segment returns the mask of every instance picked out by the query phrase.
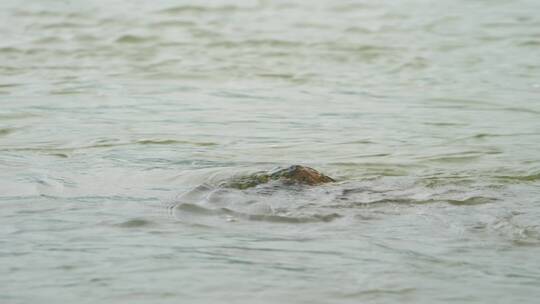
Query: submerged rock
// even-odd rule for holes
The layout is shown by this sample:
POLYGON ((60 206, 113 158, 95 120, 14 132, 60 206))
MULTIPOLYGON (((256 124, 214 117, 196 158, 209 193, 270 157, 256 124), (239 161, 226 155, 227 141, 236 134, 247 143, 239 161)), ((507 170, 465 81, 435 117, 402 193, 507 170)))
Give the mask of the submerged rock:
POLYGON ((336 181, 330 177, 323 174, 312 168, 299 165, 294 165, 289 167, 268 171, 258 172, 247 176, 235 178, 233 180, 226 182, 221 185, 222 187, 240 189, 245 189, 254 187, 261 184, 267 183, 271 181, 280 181, 286 184, 300 184, 312 186, 336 181))

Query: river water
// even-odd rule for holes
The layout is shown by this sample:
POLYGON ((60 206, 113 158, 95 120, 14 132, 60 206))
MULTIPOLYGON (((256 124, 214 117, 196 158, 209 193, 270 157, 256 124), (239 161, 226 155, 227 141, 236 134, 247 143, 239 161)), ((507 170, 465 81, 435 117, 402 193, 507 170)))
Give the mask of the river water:
POLYGON ((540 2, 533 0, 273 1, 24 1, 2 0, 0 10, 0 303, 401 303, 536 303, 540 290, 540 2), (221 189, 216 186, 232 177, 291 164, 305 164, 339 180, 335 183, 315 187, 272 184, 245 190, 221 189))

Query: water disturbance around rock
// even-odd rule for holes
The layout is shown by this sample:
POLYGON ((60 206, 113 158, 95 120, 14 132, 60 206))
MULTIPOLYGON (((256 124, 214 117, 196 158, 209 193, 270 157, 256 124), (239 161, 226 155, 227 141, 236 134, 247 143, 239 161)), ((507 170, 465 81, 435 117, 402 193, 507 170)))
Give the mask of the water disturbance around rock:
POLYGON ((540 103, 540 1, 439 0, 370 1, 328 0, 297 1, 283 0, 162 0, 28 1, 2 0, 0 4, 0 272, 0 303, 430 303, 536 303, 540 297, 540 103))

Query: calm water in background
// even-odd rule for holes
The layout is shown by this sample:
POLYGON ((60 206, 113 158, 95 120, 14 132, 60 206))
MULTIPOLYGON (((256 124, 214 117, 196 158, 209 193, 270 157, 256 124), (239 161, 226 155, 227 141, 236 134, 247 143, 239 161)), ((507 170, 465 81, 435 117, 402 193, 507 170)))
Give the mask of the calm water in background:
POLYGON ((400 302, 535 303, 540 293, 540 3, 536 0, 506 1, 426 1, 136 1, 1 1, 0 10, 0 303, 68 302, 87 303, 225 303, 383 303, 400 302), (263 187, 247 191, 215 190, 215 185, 231 176, 296 163, 312 166, 340 180, 336 184, 311 188, 263 187))

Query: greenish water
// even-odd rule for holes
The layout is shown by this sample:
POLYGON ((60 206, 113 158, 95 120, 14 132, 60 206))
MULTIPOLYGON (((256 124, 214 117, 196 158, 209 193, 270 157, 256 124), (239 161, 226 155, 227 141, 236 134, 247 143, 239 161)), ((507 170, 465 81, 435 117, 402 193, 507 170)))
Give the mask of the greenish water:
POLYGON ((540 2, 534 0, 500 1, 424 1, 159 1, 4 1, 0 2, 0 260, 0 303, 66 302, 97 303, 535 303, 540 295, 540 2), (275 184, 241 191, 217 189, 215 185, 234 176, 291 164, 309 165, 337 179, 337 183, 316 187, 286 187, 275 184))

